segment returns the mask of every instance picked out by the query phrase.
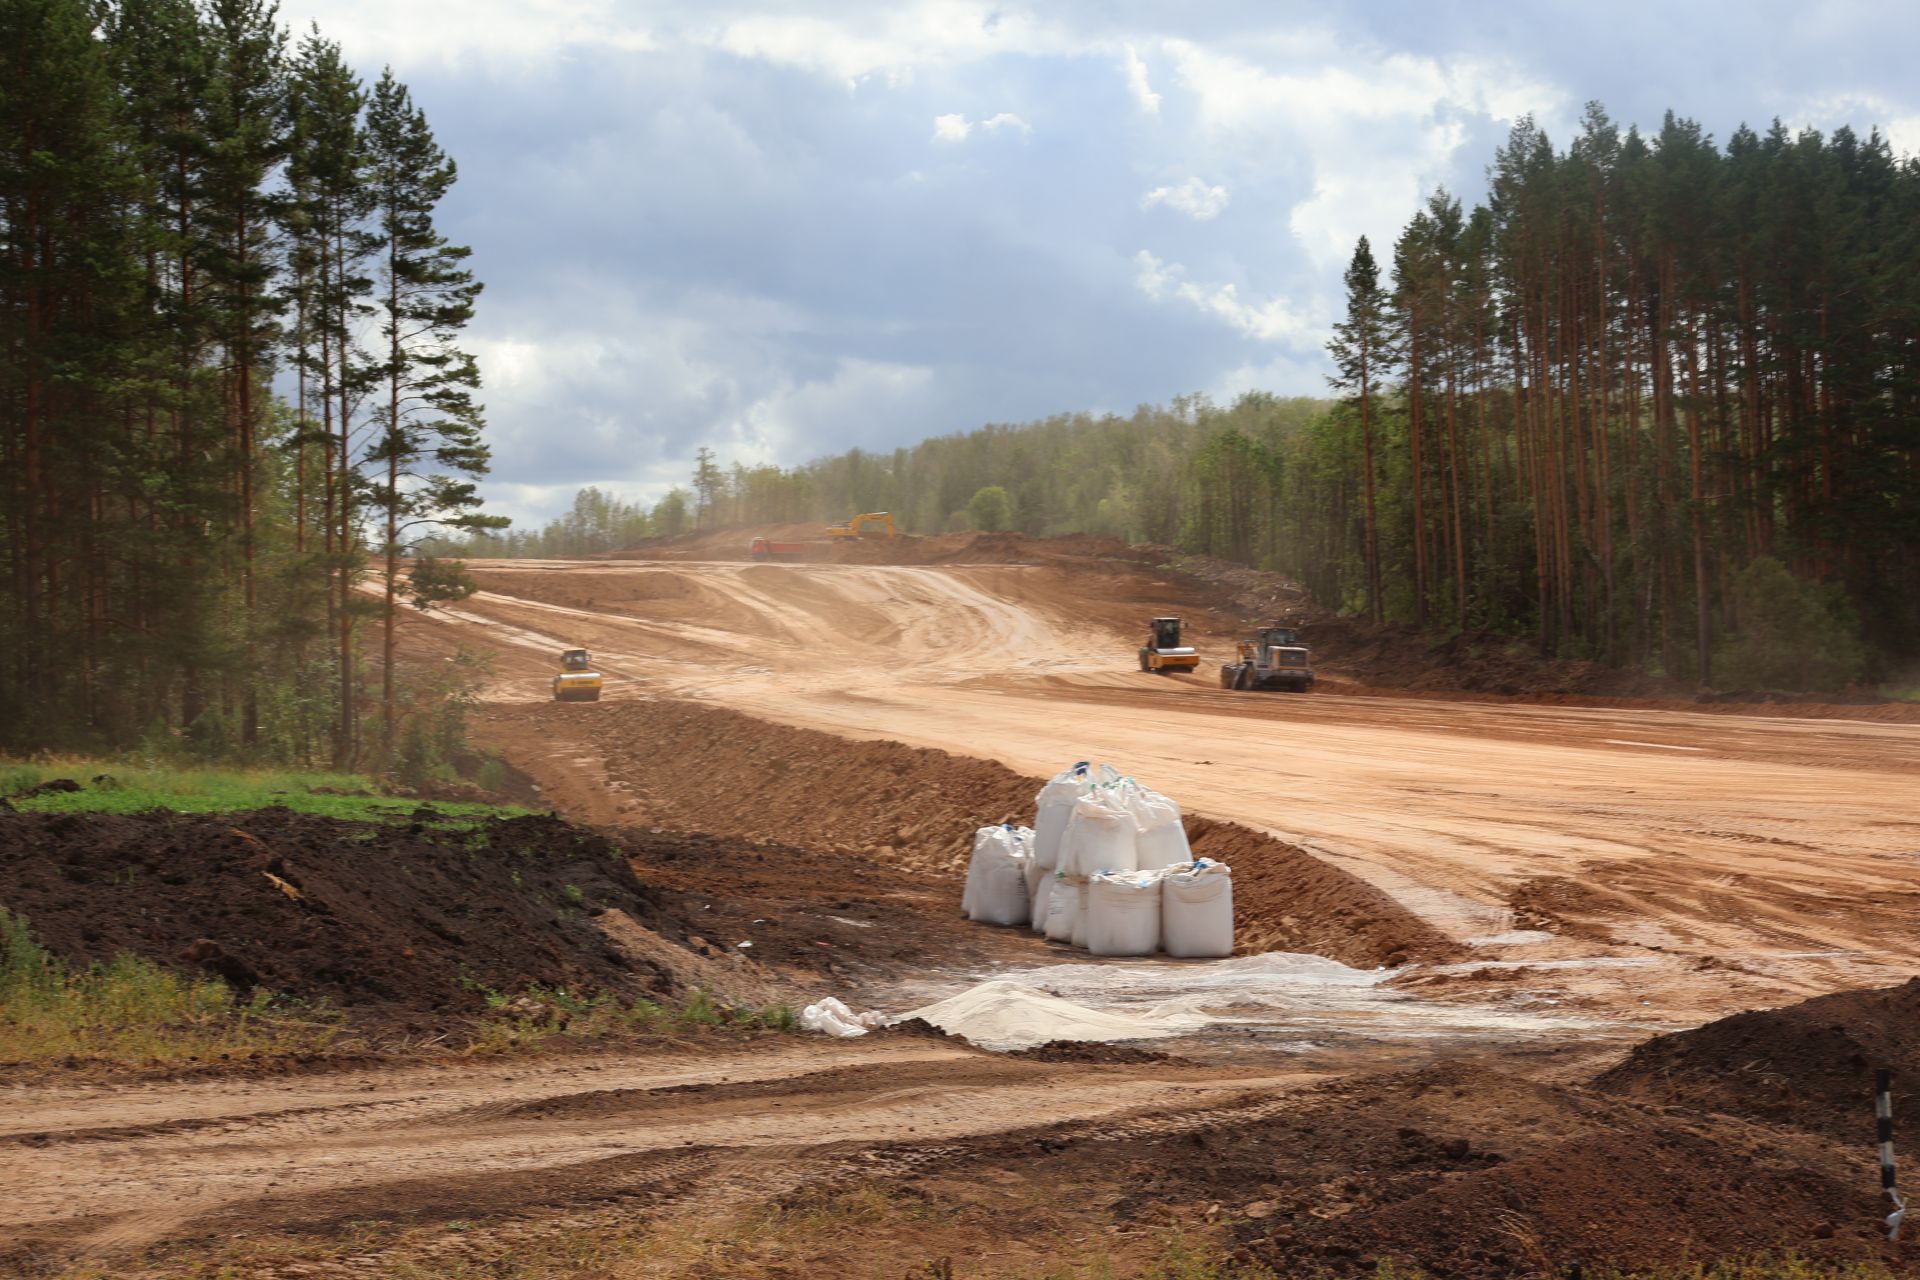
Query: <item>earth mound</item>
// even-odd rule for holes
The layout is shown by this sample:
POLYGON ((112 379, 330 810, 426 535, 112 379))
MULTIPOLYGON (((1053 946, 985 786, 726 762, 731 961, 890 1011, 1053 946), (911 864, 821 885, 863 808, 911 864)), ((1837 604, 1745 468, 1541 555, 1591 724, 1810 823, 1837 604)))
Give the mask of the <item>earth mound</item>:
POLYGON ((1782 1008, 1740 1013, 1694 1029, 1657 1037, 1638 1045, 1626 1060, 1595 1079, 1595 1086, 1622 1097, 1768 1121, 1863 1144, 1874 1141, 1874 1068, 1891 1067, 1895 1074, 1897 1119, 1905 1109, 1898 1091, 1920 1083, 1920 977, 1898 987, 1832 994, 1782 1008))
POLYGON ((661 979, 612 945, 595 918, 614 909, 643 920, 655 914, 653 895, 631 871, 623 850, 605 837, 545 815, 454 822, 425 804, 399 823, 358 822, 270 809, 215 816, 154 812, 136 815, 0 813, 0 902, 27 923, 35 939, 73 965, 86 965, 129 952, 165 965, 214 973, 236 986, 397 1016, 474 1011, 486 1008, 487 991, 514 992, 535 984, 581 992, 639 991, 661 979))

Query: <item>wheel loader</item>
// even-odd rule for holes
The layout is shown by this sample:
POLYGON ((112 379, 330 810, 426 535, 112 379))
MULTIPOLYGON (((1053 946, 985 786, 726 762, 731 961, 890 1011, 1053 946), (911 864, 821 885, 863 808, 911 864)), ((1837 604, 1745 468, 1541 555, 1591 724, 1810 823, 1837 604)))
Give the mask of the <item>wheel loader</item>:
POLYGON ((602 675, 593 669, 587 649, 566 649, 561 656, 562 670, 552 678, 552 696, 554 701, 598 701, 601 695, 602 675))
POLYGON ((1255 640, 1238 644, 1238 659, 1220 667, 1220 684, 1223 689, 1265 689, 1278 688, 1304 693, 1312 688, 1316 678, 1311 666, 1309 647, 1300 641, 1296 629, 1276 624, 1258 630, 1255 640))
POLYGON ((1195 648, 1181 644, 1182 619, 1176 617, 1158 617, 1151 620, 1147 642, 1137 651, 1141 671, 1165 674, 1190 673, 1197 670, 1199 659, 1195 648))

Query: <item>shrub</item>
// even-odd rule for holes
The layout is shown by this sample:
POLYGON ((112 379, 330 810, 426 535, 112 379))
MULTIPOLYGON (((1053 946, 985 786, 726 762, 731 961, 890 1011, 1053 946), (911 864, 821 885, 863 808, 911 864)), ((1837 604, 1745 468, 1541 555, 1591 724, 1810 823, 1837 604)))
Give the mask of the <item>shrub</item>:
POLYGON ((1761 556, 1746 567, 1734 580, 1731 596, 1736 627, 1715 653, 1717 685, 1742 689, 1837 690, 1860 678, 1867 656, 1845 593, 1836 585, 1799 580, 1777 559, 1761 556))

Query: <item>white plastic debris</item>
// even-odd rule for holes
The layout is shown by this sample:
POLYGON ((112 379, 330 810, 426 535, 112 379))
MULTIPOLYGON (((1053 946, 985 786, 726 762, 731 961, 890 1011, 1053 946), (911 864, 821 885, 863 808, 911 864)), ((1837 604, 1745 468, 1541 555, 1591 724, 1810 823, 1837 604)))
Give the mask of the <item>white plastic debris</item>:
POLYGON ((1160 949, 1162 929, 1162 875, 1157 870, 1118 874, 1097 874, 1088 881, 1086 917, 1087 950, 1095 956, 1147 956, 1160 949))
POLYGON ((1164 871, 1162 883, 1162 920, 1163 942, 1168 955, 1179 958, 1214 958, 1232 955, 1234 939, 1231 869, 1227 865, 1204 858, 1164 871))
POLYGON ((815 1003, 807 1005, 800 1014, 800 1022, 803 1029, 822 1032, 836 1037, 845 1038, 865 1035, 869 1030, 884 1026, 887 1020, 884 1014, 873 1012, 857 1015, 837 997, 827 997, 815 1003))

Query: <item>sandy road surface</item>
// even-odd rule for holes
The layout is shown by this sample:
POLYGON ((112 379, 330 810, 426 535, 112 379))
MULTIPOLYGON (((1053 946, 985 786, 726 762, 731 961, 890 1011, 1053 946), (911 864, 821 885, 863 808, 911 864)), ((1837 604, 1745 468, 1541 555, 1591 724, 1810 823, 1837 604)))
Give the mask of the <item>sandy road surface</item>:
POLYGON ((877 1144, 935 1143, 1071 1119, 1153 1128, 1266 1099, 1312 1078, 1303 1071, 1101 1067, 1092 1087, 1085 1068, 998 1057, 939 1043, 807 1040, 697 1058, 496 1063, 469 1067, 352 1073, 320 1079, 33 1091, 0 1114, 0 1259, 100 1252, 236 1229, 317 1230, 365 1217, 472 1217, 623 1196, 660 1201, 776 1192, 877 1144))
MULTIPOLYGON (((501 652, 494 698, 539 701, 561 645, 588 644, 609 676, 609 699, 667 695, 710 700, 782 722, 984 756, 1037 775, 1086 756, 1116 760, 1198 811, 1280 834, 1369 880, 1496 963, 1562 964, 1598 954, 1646 965, 1645 981, 1605 987, 1677 1020, 1702 1018, 1750 1001, 1755 985, 1787 997, 1903 977, 1920 963, 1920 730, 1909 724, 1312 695, 1225 693, 1208 676, 1161 678, 1132 671, 1135 623, 1157 609, 1153 576, 1127 567, 783 565, 526 561, 475 564, 486 591, 414 634, 490 641, 501 652), (1556 937, 1485 943, 1542 920, 1556 937), (1714 973, 1730 965, 1747 983, 1719 998, 1714 973)), ((514 746, 575 760, 593 751, 556 717, 551 740, 514 746)), ((1224 638, 1202 634, 1203 657, 1222 652, 1224 638)))

